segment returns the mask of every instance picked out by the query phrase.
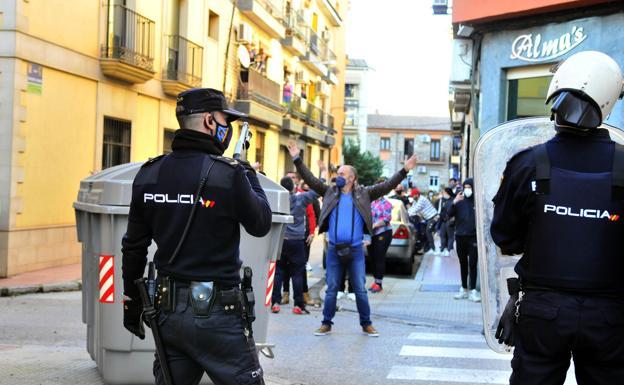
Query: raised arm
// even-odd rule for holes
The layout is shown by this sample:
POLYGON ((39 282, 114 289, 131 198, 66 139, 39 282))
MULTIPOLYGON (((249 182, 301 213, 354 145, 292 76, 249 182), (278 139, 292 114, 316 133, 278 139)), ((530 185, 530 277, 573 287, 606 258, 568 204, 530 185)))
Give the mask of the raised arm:
POLYGON ((407 176, 408 172, 416 166, 417 159, 415 153, 406 161, 404 167, 402 168, 389 179, 385 182, 374 185, 367 188, 371 201, 375 200, 391 191, 393 189, 407 176))
POLYGON ((298 173, 300 174, 302 178, 308 185, 314 191, 321 196, 324 196, 329 186, 325 185, 320 179, 316 178, 308 168, 303 162, 300 156, 300 150, 295 142, 291 141, 288 146, 289 153, 292 157, 298 173))

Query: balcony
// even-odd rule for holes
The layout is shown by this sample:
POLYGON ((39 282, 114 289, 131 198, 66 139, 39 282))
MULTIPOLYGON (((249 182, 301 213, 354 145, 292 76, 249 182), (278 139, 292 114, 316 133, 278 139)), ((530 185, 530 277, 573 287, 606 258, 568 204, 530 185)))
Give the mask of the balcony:
POLYGON ((202 82, 203 54, 203 47, 190 41, 182 36, 176 35, 169 35, 165 61, 167 67, 163 72, 162 86, 165 93, 172 96, 176 96, 180 93, 188 89, 201 86, 202 82))
MULTIPOLYGON (((327 58, 329 54, 326 42, 319 37, 310 27, 306 26, 305 28, 306 42, 308 46, 308 49, 305 55, 300 58, 303 63, 314 73, 319 76, 326 76, 328 72, 328 68, 327 66, 328 62, 327 58)), ((334 59, 335 61, 335 54, 334 59)))
POLYGON ((316 127, 321 130, 326 131, 330 133, 334 133, 334 117, 330 114, 325 112, 317 106, 308 103, 307 120, 308 124, 316 127))
POLYGON ((306 37, 304 25, 305 22, 302 11, 292 11, 287 13, 285 18, 286 32, 286 36, 282 41, 282 46, 296 56, 304 56, 307 50, 306 43, 306 37))
POLYGON ((100 62, 101 71, 106 75, 117 78, 130 83, 143 83, 154 77, 154 56, 155 22, 122 5, 108 5, 107 38, 106 43, 101 47, 100 62))
POLYGON ((337 4, 336 0, 319 0, 321 10, 335 27, 340 27, 342 24, 342 19, 339 13, 334 4, 338 5, 337 4))
POLYGON ((237 5, 240 11, 258 25, 273 38, 280 40, 285 38, 285 28, 282 22, 284 16, 283 13, 284 8, 282 0, 237 0, 237 5))
POLYGON ((249 68, 240 72, 240 81, 236 105, 239 110, 246 113, 254 119, 268 123, 281 126, 284 109, 281 105, 281 94, 282 90, 279 84, 269 79, 253 68, 249 68))
POLYGON ((304 126, 307 121, 307 114, 308 108, 306 100, 297 95, 292 95, 290 101, 284 101, 288 109, 288 116, 284 117, 282 127, 283 130, 289 131, 296 134, 303 134, 304 130, 304 126))

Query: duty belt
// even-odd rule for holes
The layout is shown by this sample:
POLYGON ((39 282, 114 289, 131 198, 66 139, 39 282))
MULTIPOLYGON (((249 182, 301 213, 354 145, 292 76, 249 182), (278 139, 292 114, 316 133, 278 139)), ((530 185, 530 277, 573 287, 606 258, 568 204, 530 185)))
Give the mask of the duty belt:
POLYGON ((158 280, 158 288, 155 302, 157 309, 167 312, 175 311, 176 305, 176 299, 178 290, 188 289, 190 301, 196 316, 209 316, 211 310, 214 305, 222 305, 226 313, 235 313, 240 312, 241 306, 241 297, 239 287, 223 286, 217 283, 209 281, 194 281, 172 278, 167 276, 159 275, 158 280))

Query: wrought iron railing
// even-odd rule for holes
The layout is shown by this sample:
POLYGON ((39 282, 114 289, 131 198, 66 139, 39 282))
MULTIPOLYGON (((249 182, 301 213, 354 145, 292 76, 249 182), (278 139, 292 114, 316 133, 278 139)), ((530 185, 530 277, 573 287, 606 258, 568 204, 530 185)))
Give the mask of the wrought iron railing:
POLYGON ((280 110, 282 110, 281 101, 281 88, 279 84, 269 79, 253 68, 248 68, 240 72, 240 86, 238 92, 238 100, 254 100, 269 107, 280 110))
POLYGON ((322 62, 328 62, 335 61, 337 58, 335 54, 329 47, 328 41, 319 36, 310 26, 303 27, 305 34, 306 38, 305 40, 311 52, 322 62))
POLYGON ((129 64, 149 70, 153 72, 155 31, 155 22, 124 6, 110 4, 108 8, 107 37, 106 43, 102 47, 101 57, 108 59, 118 59, 129 64))
POLYGON ((299 96, 292 94, 290 101, 286 100, 285 99, 285 103, 288 107, 288 111, 291 115, 296 117, 304 121, 308 120, 307 119, 307 101, 299 96))
POLYGON ((322 130, 326 131, 333 132, 334 124, 334 117, 330 114, 325 112, 320 108, 312 104, 308 104, 307 116, 307 120, 308 124, 312 125, 322 130))
POLYGON ((284 16, 284 5, 283 0, 255 0, 268 12, 275 18, 278 20, 282 20, 284 16))
POLYGON ((178 81, 185 84, 193 87, 197 87, 201 86, 202 79, 203 57, 203 47, 179 35, 167 35, 168 43, 165 62, 167 66, 164 74, 165 79, 178 81))
POLYGON ((303 11, 300 10, 296 11, 290 10, 285 13, 284 23, 287 29, 287 35, 296 37, 303 41, 306 41, 306 37, 305 20, 303 16, 303 11))

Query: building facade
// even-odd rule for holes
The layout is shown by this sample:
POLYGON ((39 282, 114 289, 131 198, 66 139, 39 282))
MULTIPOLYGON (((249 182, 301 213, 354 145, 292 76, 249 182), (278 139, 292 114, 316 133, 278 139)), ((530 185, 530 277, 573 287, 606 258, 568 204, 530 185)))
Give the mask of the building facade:
POLYGON ((156 0, 113 0, 103 1, 57 0, 43 1, 9 0, 0 4, 0 277, 80 261, 81 249, 76 239, 73 205, 80 180, 107 167, 128 162, 139 162, 170 150, 173 133, 178 127, 175 115, 175 97, 179 92, 194 87, 210 87, 223 90, 232 105, 248 113, 253 137, 248 157, 251 162, 259 161, 268 177, 276 180, 293 166, 286 155, 285 144, 291 139, 298 140, 315 172, 317 158, 336 162, 340 157, 340 148, 335 147, 343 122, 344 69, 345 65, 343 20, 347 2, 339 0, 156 0))
POLYGON ((413 187, 417 187, 422 191, 438 191, 442 187, 447 185, 452 171, 450 160, 453 155, 453 139, 449 118, 439 117, 397 116, 373 114, 368 116, 368 151, 382 160, 384 166, 383 175, 387 177, 391 176, 403 166, 405 160, 417 153, 418 166, 408 174, 407 180, 413 187))
POLYGON ((350 140, 355 142, 359 142, 360 148, 364 151, 367 147, 367 123, 368 109, 367 105, 368 97, 368 73, 370 69, 365 60, 359 59, 349 58, 346 69, 345 80, 345 118, 343 130, 343 140, 350 140))
MULTIPOLYGON (((578 52, 592 50, 600 51, 612 56, 624 69, 624 53, 621 41, 624 33, 621 28, 624 22, 624 5, 621 1, 599 0, 539 0, 528 2, 502 2, 494 0, 483 0, 477 8, 468 0, 454 0, 453 5, 453 24, 456 46, 461 48, 453 52, 453 75, 451 79, 451 115, 453 126, 462 137, 462 155, 464 168, 469 164, 471 150, 481 134, 506 121, 519 118, 537 116, 550 116, 549 107, 545 105, 545 98, 555 65, 578 52)), ((624 127, 624 104, 618 102, 605 122, 620 127, 624 127)))

